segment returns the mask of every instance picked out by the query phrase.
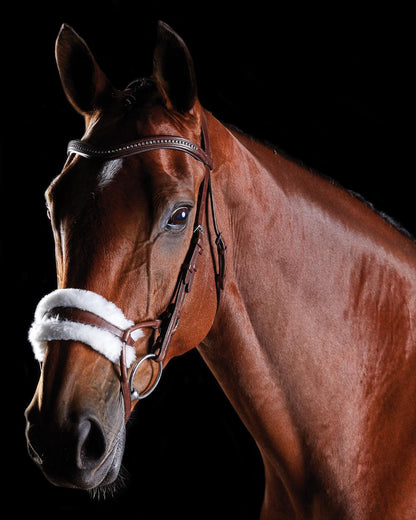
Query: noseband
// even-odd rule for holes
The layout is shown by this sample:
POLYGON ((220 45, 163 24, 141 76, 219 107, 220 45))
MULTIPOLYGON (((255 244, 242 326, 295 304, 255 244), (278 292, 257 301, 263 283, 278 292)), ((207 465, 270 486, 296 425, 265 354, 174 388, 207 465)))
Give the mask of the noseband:
POLYGON ((71 140, 68 145, 68 154, 76 154, 88 159, 96 159, 109 160, 138 154, 153 150, 166 149, 177 150, 188 154, 206 166, 204 176, 200 189, 193 233, 188 252, 179 274, 172 300, 165 312, 158 319, 136 323, 124 329, 89 311, 72 307, 54 307, 47 312, 47 318, 70 321, 104 330, 121 340, 122 346, 119 360, 121 388, 123 397, 126 423, 131 413, 132 401, 145 398, 154 390, 161 378, 164 360, 173 336, 178 327, 181 312, 186 296, 191 290, 199 258, 203 250, 202 244, 204 235, 203 218, 207 208, 209 197, 211 204, 211 216, 216 237, 215 241, 218 255, 218 267, 215 275, 218 300, 221 291, 224 287, 226 247, 216 221, 210 174, 213 165, 207 124, 205 115, 202 111, 201 131, 202 147, 185 138, 168 135, 157 135, 107 149, 99 149, 82 140, 71 140), (128 364, 126 360, 126 349, 134 346, 137 339, 137 331, 144 328, 152 329, 149 352, 132 365, 130 376, 128 376, 128 364), (157 363, 157 372, 150 386, 141 394, 135 390, 133 383, 136 371, 148 359, 157 363))

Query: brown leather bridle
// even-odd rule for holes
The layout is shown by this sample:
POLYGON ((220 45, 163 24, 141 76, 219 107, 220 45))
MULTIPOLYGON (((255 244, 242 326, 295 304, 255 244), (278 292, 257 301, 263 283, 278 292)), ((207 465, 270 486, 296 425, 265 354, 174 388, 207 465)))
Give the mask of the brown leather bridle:
POLYGON ((99 158, 105 160, 129 156, 159 149, 170 149, 185 152, 204 164, 205 168, 204 176, 200 189, 193 233, 188 252, 179 274, 172 300, 165 312, 158 319, 136 323, 124 331, 93 313, 72 307, 59 307, 48 311, 51 315, 104 329, 121 339, 122 345, 120 360, 120 377, 125 413, 126 423, 131 413, 132 401, 145 398, 154 390, 160 379, 162 373, 164 360, 173 336, 177 329, 186 296, 191 290, 199 258, 203 250, 203 239, 205 232, 203 225, 203 219, 208 207, 208 197, 211 203, 211 216, 216 237, 215 241, 218 255, 218 263, 215 275, 218 305, 220 292, 224 289, 225 269, 225 254, 226 248, 222 235, 217 226, 210 174, 213 166, 208 129, 205 114, 201 112, 201 127, 202 147, 185 138, 169 135, 156 135, 107 149, 99 149, 82 140, 71 140, 68 145, 68 154, 76 154, 88 159, 99 158), (129 377, 126 362, 126 345, 134 346, 133 331, 150 327, 153 331, 149 352, 134 364, 129 377), (148 389, 140 395, 134 388, 133 382, 136 371, 145 360, 152 360, 158 363, 158 373, 148 389))

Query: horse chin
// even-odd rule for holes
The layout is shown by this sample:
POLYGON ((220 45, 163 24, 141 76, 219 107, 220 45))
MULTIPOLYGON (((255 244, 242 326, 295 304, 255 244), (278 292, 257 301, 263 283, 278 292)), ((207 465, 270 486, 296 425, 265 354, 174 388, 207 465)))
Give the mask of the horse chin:
POLYGON ((120 492, 127 487, 127 483, 129 479, 129 474, 125 467, 122 464, 114 479, 114 475, 110 475, 97 487, 92 488, 87 490, 91 498, 95 500, 104 500, 108 498, 114 497, 120 492))

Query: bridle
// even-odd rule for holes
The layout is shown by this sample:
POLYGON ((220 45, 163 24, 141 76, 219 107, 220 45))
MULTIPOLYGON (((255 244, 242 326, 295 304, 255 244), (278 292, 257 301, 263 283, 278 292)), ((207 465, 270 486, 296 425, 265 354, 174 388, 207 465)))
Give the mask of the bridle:
POLYGON ((132 402, 147 397, 155 389, 161 378, 164 362, 172 337, 178 328, 181 312, 186 296, 191 290, 199 258, 202 254, 205 231, 203 225, 203 218, 207 211, 209 197, 211 205, 211 217, 216 237, 217 259, 218 263, 215 274, 218 306, 220 292, 224 289, 226 247, 222 235, 217 226, 210 174, 213 166, 208 129, 205 114, 201 112, 201 133, 202 147, 185 138, 169 135, 158 135, 144 138, 108 149, 99 149, 82 140, 71 140, 68 145, 68 154, 76 154, 88 159, 96 159, 107 160, 134 155, 153 150, 168 149, 180 151, 189 154, 205 166, 204 177, 200 188, 193 233, 187 255, 180 271, 171 302, 161 316, 154 320, 139 322, 126 329, 122 329, 91 312, 72 307, 62 307, 51 309, 48 314, 59 318, 97 327, 111 333, 122 341, 120 360, 120 379, 124 405, 126 423, 131 413, 132 402), (153 329, 148 353, 134 363, 129 377, 126 361, 126 346, 135 346, 134 332, 144 328, 153 329), (133 383, 136 371, 147 359, 157 363, 157 375, 142 395, 134 389, 133 383))

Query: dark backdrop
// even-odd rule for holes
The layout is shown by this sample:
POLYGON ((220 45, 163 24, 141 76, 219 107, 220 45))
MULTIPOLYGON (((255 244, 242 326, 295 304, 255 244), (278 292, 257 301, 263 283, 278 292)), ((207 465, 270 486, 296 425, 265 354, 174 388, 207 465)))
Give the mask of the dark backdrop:
POLYGON ((3 12, 2 109, 2 183, 4 284, 7 293, 4 346, 5 354, 2 428, 5 433, 3 467, 6 480, 6 496, 19 512, 54 517, 94 518, 105 513, 112 516, 137 512, 137 518, 157 520, 169 516, 177 518, 256 519, 262 496, 263 473, 255 445, 195 351, 171 362, 155 395, 142 403, 129 429, 125 465, 130 474, 128 487, 116 497, 103 502, 93 501, 83 492, 55 488, 47 482, 26 455, 23 412, 34 391, 39 372, 26 337, 38 299, 55 288, 53 244, 43 200, 44 190, 63 165, 67 140, 81 136, 83 124, 64 98, 54 62, 54 41, 62 22, 69 23, 86 39, 102 67, 116 86, 123 87, 131 80, 150 73, 156 22, 159 18, 170 24, 186 41, 195 60, 201 102, 222 121, 235 124, 252 135, 270 141, 306 164, 362 195, 415 233, 412 147, 406 136, 412 127, 410 87, 412 56, 405 24, 411 13, 387 6, 335 2, 332 8, 312 1, 306 4, 270 2, 233 3, 221 2, 172 2, 128 0, 69 1, 19 3, 3 12))

